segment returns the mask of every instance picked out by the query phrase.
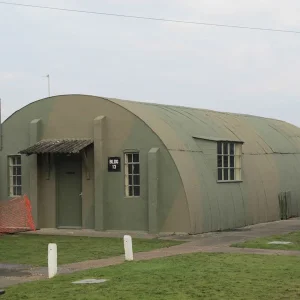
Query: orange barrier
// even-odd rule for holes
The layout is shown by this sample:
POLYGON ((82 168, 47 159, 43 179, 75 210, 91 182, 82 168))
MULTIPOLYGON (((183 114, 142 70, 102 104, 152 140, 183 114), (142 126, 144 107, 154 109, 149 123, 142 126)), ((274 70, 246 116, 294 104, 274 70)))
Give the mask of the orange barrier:
POLYGON ((26 231, 34 231, 36 230, 34 222, 32 215, 32 210, 30 201, 26 194, 25 195, 6 201, 0 201, 0 234, 7 233, 14 233, 26 231))

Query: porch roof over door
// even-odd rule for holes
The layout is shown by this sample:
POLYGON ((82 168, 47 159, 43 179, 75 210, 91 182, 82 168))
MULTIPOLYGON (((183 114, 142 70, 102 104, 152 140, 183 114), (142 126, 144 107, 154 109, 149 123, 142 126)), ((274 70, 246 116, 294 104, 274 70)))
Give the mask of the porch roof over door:
POLYGON ((27 148, 20 151, 18 152, 21 154, 31 155, 34 154, 55 153, 70 154, 74 154, 78 153, 85 148, 90 145, 94 143, 92 139, 78 139, 68 138, 66 139, 48 139, 42 140, 35 144, 27 148))

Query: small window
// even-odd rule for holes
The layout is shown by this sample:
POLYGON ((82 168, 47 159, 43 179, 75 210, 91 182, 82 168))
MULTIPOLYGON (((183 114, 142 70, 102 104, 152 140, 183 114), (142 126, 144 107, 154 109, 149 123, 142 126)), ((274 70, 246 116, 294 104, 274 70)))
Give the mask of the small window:
POLYGON ((16 155, 14 156, 10 156, 8 157, 9 171, 9 196, 13 197, 22 195, 22 174, 21 157, 20 155, 16 155))
POLYGON ((217 161, 218 177, 218 181, 241 181, 241 162, 242 148, 242 144, 238 143, 230 142, 218 142, 217 147, 217 161))
POLYGON ((140 196, 140 164, 139 153, 125 153, 125 193, 126 197, 135 197, 140 196))

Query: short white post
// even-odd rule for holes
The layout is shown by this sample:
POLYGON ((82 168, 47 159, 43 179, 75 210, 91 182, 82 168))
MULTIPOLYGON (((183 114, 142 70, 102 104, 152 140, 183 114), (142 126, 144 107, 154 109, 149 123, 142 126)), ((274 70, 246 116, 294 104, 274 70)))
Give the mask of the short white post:
POLYGON ((124 238, 124 244, 125 256, 125 260, 128 261, 132 261, 133 259, 133 255, 132 240, 131 236, 127 235, 125 235, 124 238))
POLYGON ((49 278, 53 278, 57 273, 57 245, 53 243, 49 243, 48 246, 48 274, 49 278))

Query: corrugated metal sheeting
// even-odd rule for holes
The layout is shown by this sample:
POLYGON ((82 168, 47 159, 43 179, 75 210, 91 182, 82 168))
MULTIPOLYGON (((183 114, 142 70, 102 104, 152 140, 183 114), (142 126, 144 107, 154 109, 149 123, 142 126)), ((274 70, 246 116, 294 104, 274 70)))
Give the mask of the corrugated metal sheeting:
POLYGON ((134 113, 147 123, 164 141, 169 149, 180 150, 196 150, 198 149, 192 137, 206 137, 203 139, 220 140, 244 141, 243 152, 249 154, 274 153, 300 153, 300 129, 297 127, 283 121, 249 115, 213 111, 209 110, 193 108, 127 101, 115 99, 109 99, 128 109, 134 113), (172 139, 172 135, 169 131, 175 132, 178 139, 176 144, 172 139))
POLYGON ((93 143, 93 140, 89 139, 48 139, 46 140, 42 140, 39 142, 31 146, 30 147, 19 152, 21 154, 31 155, 32 154, 55 153, 63 153, 68 154, 68 153, 72 154, 79 153, 80 151, 93 143))

